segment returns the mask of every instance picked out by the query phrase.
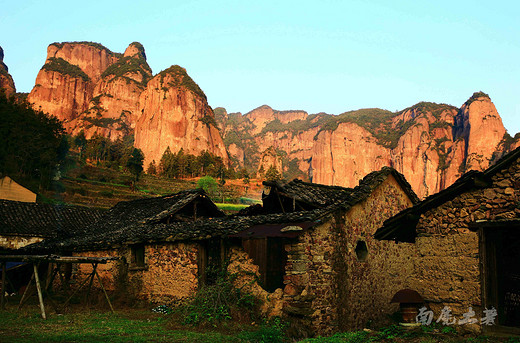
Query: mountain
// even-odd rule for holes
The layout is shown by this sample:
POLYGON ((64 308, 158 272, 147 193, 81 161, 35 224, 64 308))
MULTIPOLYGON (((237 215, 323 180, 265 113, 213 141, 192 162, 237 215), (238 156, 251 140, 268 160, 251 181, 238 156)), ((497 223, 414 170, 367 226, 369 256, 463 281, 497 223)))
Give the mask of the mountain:
POLYGON ((310 115, 302 111, 277 111, 265 105, 243 115, 239 113, 228 114, 224 108, 215 109, 216 117, 232 160, 239 166, 263 165, 267 157, 276 168, 279 164, 273 154, 273 148, 283 162, 280 171, 292 176, 305 175, 314 182, 332 185, 354 187, 363 176, 384 166, 391 166, 402 172, 420 197, 425 197, 446 188, 465 172, 473 169, 482 170, 503 154, 520 145, 520 135, 513 138, 507 134, 496 108, 487 94, 477 91, 460 109, 450 105, 422 102, 396 113, 380 109, 364 109, 346 112, 336 116, 323 113, 310 115))
POLYGON ((16 92, 15 85, 12 77, 9 73, 8 71, 8 67, 3 63, 4 53, 2 47, 0 47, 0 88, 4 90, 5 93, 8 97, 15 94, 16 92))
POLYGON ((99 135, 115 140, 128 136, 135 136, 135 146, 144 152, 146 166, 154 159, 157 163, 168 146, 174 153, 182 148, 186 153, 199 154, 203 151, 208 151, 220 157, 227 163, 228 157, 224 144, 214 122, 214 115, 205 95, 199 87, 180 66, 173 66, 154 76, 147 62, 144 46, 137 42, 131 43, 123 54, 115 53, 98 43, 86 42, 51 43, 48 48, 46 60, 36 79, 36 84, 28 96, 28 101, 37 109, 54 116, 63 121, 64 126, 70 134, 78 134, 83 131, 87 139, 99 135))
MULTIPOLYGON (((487 93, 476 92, 459 108, 451 105, 422 102, 397 112, 374 108, 354 110, 337 115, 324 113, 310 114, 302 110, 279 111, 263 105, 245 114, 228 112, 222 107, 211 109, 203 91, 182 67, 175 65, 154 75, 147 62, 144 46, 136 42, 130 44, 123 54, 112 52, 101 44, 88 42, 68 42, 49 44, 45 63, 38 74, 34 87, 27 99, 33 106, 62 120, 67 131, 72 134, 83 132, 87 138, 99 135, 115 140, 126 137, 134 138, 134 145, 144 152, 146 166, 154 160, 157 165, 168 146, 174 154, 182 148, 185 153, 198 154, 206 150, 219 157, 227 164, 262 175, 272 166, 289 178, 298 177, 325 184, 352 187, 365 175, 384 166, 391 166, 403 173, 419 196, 425 197, 446 188, 464 173, 472 169, 483 170, 505 153, 520 145, 520 135, 512 137, 506 132, 496 108, 487 93)), ((0 67, 2 86, 9 92, 14 93, 14 83, 2 61, 0 67)))

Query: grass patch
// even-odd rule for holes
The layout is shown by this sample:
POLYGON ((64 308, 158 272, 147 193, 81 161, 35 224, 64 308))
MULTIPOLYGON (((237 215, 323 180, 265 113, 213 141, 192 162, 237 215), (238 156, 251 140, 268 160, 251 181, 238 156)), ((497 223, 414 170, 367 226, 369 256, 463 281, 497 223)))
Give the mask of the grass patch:
POLYGON ((220 209, 224 211, 239 211, 244 208, 248 207, 250 205, 244 204, 239 204, 221 203, 216 203, 216 206, 220 209))
POLYGON ((216 332, 197 332, 186 330, 173 330, 168 328, 170 318, 143 311, 139 319, 129 318, 123 313, 110 314, 106 313, 77 313, 61 315, 52 315, 46 320, 41 319, 37 312, 21 314, 21 312, 3 312, 0 324, 0 332, 3 341, 12 343, 33 342, 92 342, 96 343, 119 342, 201 342, 241 342, 238 338, 216 332))

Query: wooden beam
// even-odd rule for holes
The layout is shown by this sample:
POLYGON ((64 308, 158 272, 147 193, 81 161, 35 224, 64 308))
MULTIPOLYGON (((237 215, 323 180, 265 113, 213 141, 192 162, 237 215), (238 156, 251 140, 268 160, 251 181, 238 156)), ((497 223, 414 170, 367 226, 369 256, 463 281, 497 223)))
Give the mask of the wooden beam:
POLYGON ((40 281, 38 273, 38 269, 39 263, 37 264, 33 263, 34 273, 38 295, 40 306, 42 317, 44 319, 46 319, 45 307, 44 307, 42 290, 41 289, 40 281))
POLYGON ((5 262, 11 261, 18 262, 35 262, 64 263, 98 263, 105 264, 111 261, 120 259, 116 257, 93 257, 71 256, 47 255, 0 255, 0 261, 5 262))

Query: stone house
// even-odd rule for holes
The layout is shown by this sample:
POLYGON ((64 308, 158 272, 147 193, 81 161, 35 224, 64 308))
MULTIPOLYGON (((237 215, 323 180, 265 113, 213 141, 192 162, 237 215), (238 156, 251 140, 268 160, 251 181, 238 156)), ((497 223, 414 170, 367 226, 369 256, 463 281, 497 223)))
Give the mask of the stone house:
MULTIPOLYGON (((122 291, 138 298, 157 303, 176 302, 192 295, 202 284, 211 282, 208 266, 227 266, 229 272, 238 274, 237 284, 257 296, 262 302, 262 309, 266 314, 286 316, 314 333, 323 333, 353 328, 361 328, 370 321, 380 322, 397 310, 396 305, 389 304, 387 299, 402 287, 403 273, 408 273, 402 266, 404 262, 393 242, 381 242, 373 239, 374 232, 385 220, 416 203, 418 199, 402 175, 391 168, 385 167, 380 171, 369 174, 354 189, 320 185, 295 180, 287 184, 279 183, 267 184, 262 207, 255 206, 234 216, 224 216, 202 190, 186 191, 164 197, 137 200, 119 203, 87 230, 92 233, 63 240, 45 241, 35 247, 48 251, 62 252, 72 251, 74 255, 120 257, 119 261, 98 267, 106 287, 113 291, 122 291), (394 278, 387 277, 387 272, 394 273, 394 278)), ((79 274, 91 271, 79 270, 79 274)))
POLYGON ((390 240, 398 242, 403 254, 407 254, 413 257, 413 264, 408 266, 411 271, 407 286, 414 289, 422 295, 437 318, 443 308, 448 305, 456 318, 461 318, 471 307, 478 319, 485 317, 484 310, 493 308, 497 309, 498 315, 493 326, 482 325, 478 322, 468 328, 474 330, 520 331, 520 259, 520 152, 519 147, 503 157, 494 165, 482 172, 470 171, 445 190, 429 197, 412 207, 401 212, 385 222, 375 235, 378 240, 390 240))
POLYGON ((30 244, 39 242, 47 238, 62 238, 80 233, 86 226, 100 218, 101 211, 84 207, 55 205, 26 202, 4 200, 0 200, 0 253, 5 253, 13 250, 18 249, 30 244))
POLYGON ((33 192, 17 183, 9 177, 6 176, 0 179, 0 199, 7 200, 26 202, 36 202, 37 195, 33 192))

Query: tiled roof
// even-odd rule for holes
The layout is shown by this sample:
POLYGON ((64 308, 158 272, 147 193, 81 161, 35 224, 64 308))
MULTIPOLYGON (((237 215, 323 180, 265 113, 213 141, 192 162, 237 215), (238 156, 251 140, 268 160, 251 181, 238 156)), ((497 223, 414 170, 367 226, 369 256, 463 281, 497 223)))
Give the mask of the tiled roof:
POLYGON ((36 251, 99 250, 108 249, 125 244, 140 243, 165 242, 183 240, 200 240, 215 237, 225 237, 232 236, 255 225, 284 224, 306 223, 306 229, 309 222, 320 223, 331 213, 337 211, 347 211, 356 204, 364 200, 391 174, 398 178, 400 174, 391 168, 384 168, 366 176, 357 187, 350 189, 297 182, 292 182, 292 190, 298 187, 308 195, 312 192, 321 195, 326 206, 311 210, 286 213, 281 213, 254 215, 216 216, 212 218, 198 218, 198 220, 166 222, 160 219, 165 217, 167 213, 171 214, 174 208, 178 210, 195 199, 196 191, 188 191, 179 193, 166 197, 137 200, 130 202, 119 203, 110 210, 95 224, 96 228, 91 230, 87 235, 72 237, 65 240, 44 241, 30 248, 36 251), (325 193, 331 194, 334 198, 325 201, 325 193))
POLYGON ((21 202, 16 201, 0 200, 0 235, 17 235, 39 237, 64 237, 76 234, 83 231, 84 227, 94 222, 101 217, 102 211, 83 207, 21 202))
POLYGON ((271 191, 277 191, 279 195, 299 201, 312 206, 315 208, 321 208, 330 205, 339 200, 344 199, 350 196, 353 190, 350 188, 346 188, 338 186, 331 186, 305 182, 299 179, 295 179, 287 183, 280 181, 270 182, 266 181, 262 184, 271 187, 271 191))
POLYGON ((394 216, 385 221, 383 227, 379 228, 374 235, 375 239, 386 240, 392 240, 408 242, 414 242, 417 235, 416 227, 421 215, 429 210, 437 207, 463 193, 476 189, 488 187, 490 184, 491 177, 501 170, 507 168, 514 162, 520 158, 520 147, 519 147, 507 154, 483 172, 472 170, 463 175, 451 185, 443 190, 426 198, 412 207, 402 211, 394 216))
POLYGON ((160 197, 147 198, 130 201, 123 201, 118 203, 104 214, 102 218, 98 222, 91 226, 89 231, 112 231, 134 225, 147 223, 151 224, 160 222, 170 216, 174 215, 196 200, 200 201, 213 217, 221 217, 225 215, 209 198, 202 189, 196 189, 183 191, 173 194, 160 197))
POLYGON ((279 195, 299 201, 310 205, 314 208, 323 208, 338 202, 348 202, 354 199, 365 197, 368 195, 388 177, 388 175, 393 175, 396 180, 414 203, 419 201, 418 197, 413 191, 410 185, 406 180, 404 176, 391 167, 383 167, 381 170, 373 172, 365 176, 356 188, 348 188, 337 186, 331 186, 305 182, 298 179, 295 179, 288 183, 284 183, 279 181, 273 182, 264 182, 264 185, 271 187, 271 191, 277 191, 279 195))

